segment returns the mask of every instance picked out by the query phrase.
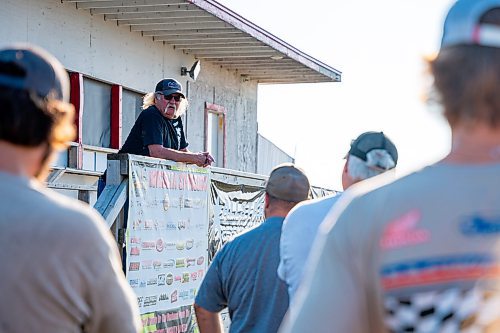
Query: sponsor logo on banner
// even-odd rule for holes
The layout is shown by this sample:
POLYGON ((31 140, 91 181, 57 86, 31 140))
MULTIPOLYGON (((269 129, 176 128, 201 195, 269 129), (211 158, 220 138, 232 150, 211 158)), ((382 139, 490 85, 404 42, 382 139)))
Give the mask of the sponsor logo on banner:
POLYGON ((159 274, 157 278, 158 280, 158 286, 162 286, 165 285, 166 279, 166 275, 164 274, 159 274))
POLYGON ((176 275, 174 278, 175 281, 177 282, 181 282, 182 278, 182 276, 180 275, 176 275))
POLYGON ((148 296, 144 298, 144 307, 153 306, 157 304, 157 296, 155 295, 151 295, 153 296, 148 296))
POLYGON ((200 256, 197 260, 197 265, 202 265, 204 262, 204 258, 205 260, 204 256, 200 256))
POLYGON ((173 222, 167 222, 166 227, 167 230, 177 230, 177 227, 175 223, 173 222))
POLYGON ((177 222, 177 226, 178 230, 180 230, 189 229, 190 225, 190 220, 188 219, 178 220, 177 222))
POLYGON ((168 285, 172 285, 174 281, 174 277, 172 273, 168 273, 166 276, 166 284, 168 285))
POLYGON ((129 267, 129 271, 138 271, 140 267, 140 263, 138 262, 130 262, 129 267))
POLYGON ((142 225, 143 221, 139 220, 134 220, 132 224, 133 230, 142 230, 142 225))
POLYGON ((184 258, 179 258, 177 259, 176 260, 176 268, 182 268, 186 267, 186 259, 184 258))
POLYGON ((131 279, 130 281, 129 279, 129 283, 132 288, 135 288, 139 286, 139 279, 131 279))
POLYGON ((150 220, 146 220, 145 219, 144 224, 143 230, 153 230, 153 229, 155 225, 156 224, 152 221, 150 220))
POLYGON ((131 237, 130 239, 130 243, 133 244, 139 244, 140 246, 141 242, 141 238, 139 237, 131 237))
POLYGON ((165 242, 164 244, 164 248, 168 251, 176 250, 176 244, 177 246, 176 242, 165 242))
POLYGON ((185 246, 185 245, 184 241, 178 241, 176 247, 177 250, 184 250, 185 246))
POLYGON ((204 274, 204 270, 198 270, 198 278, 201 279, 203 278, 204 274))
POLYGON ((131 247, 130 254, 132 256, 139 256, 140 254, 140 248, 138 247, 131 247))
POLYGON ((397 218, 386 225, 386 226, 379 244, 382 249, 394 249, 408 246, 412 246, 428 242, 432 236, 429 231, 418 226, 421 219, 421 214, 419 210, 414 209, 397 218))
POLYGON ((143 304, 144 297, 143 296, 139 296, 138 298, 137 296, 137 302, 140 308, 141 307, 143 306, 143 304))
POLYGON ((157 282, 157 278, 152 278, 147 281, 147 286, 150 286, 157 285, 158 281, 157 282))
POLYGON ((156 241, 156 249, 158 252, 162 252, 164 249, 164 245, 163 238, 162 240, 161 238, 156 241))
POLYGON ((171 259, 167 260, 167 261, 163 263, 163 268, 172 268, 176 265, 176 261, 174 259, 171 259))
POLYGON ((192 272, 191 275, 191 279, 192 281, 196 281, 198 276, 197 272, 192 272))
POLYGON ((187 267, 194 266, 195 266, 196 259, 194 258, 188 258, 186 261, 187 267))
POLYGON ((208 229, 207 228, 207 224, 205 223, 196 223, 194 227, 197 229, 202 230, 208 229))
POLYGON ((173 303, 177 302, 178 298, 178 292, 179 291, 175 290, 171 293, 170 297, 171 303, 173 303))
POLYGON ((158 301, 160 302, 164 301, 168 301, 169 299, 168 295, 165 293, 161 293, 163 294, 160 294, 158 301))
POLYGON ((184 290, 179 292, 179 298, 184 301, 190 299, 190 291, 188 290, 184 290))
POLYGON ((157 270, 161 269, 162 265, 162 262, 158 260, 154 260, 156 261, 153 261, 153 267, 156 271, 157 270))
POLYGON ((152 269, 152 260, 145 260, 141 262, 141 268, 145 270, 150 269, 152 269))
POLYGON ((145 250, 149 250, 156 249, 156 242, 152 241, 143 241, 141 245, 142 249, 145 250))
POLYGON ((181 283, 186 283, 190 282, 190 273, 188 272, 184 272, 182 275, 182 279, 181 283))
POLYGON ((155 228, 156 231, 161 231, 166 230, 166 223, 162 221, 156 221, 154 222, 155 228))
POLYGON ((140 283, 139 287, 141 288, 145 288, 147 284, 146 285, 146 281, 141 280, 140 283))
POLYGON ((185 246, 187 250, 188 250, 192 249, 194 245, 194 240, 192 239, 190 239, 186 241, 185 246))
POLYGON ((498 235, 500 232, 500 218, 488 218, 480 216, 471 216, 466 218, 461 222, 460 227, 462 233, 467 236, 472 236, 481 235, 479 236, 498 235))

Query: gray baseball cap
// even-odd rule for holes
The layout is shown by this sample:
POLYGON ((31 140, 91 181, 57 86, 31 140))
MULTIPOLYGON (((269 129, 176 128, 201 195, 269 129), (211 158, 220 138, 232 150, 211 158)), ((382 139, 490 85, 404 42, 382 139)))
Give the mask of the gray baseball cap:
POLYGON ((68 102, 69 98, 69 78, 62 64, 53 56, 41 48, 28 44, 16 44, 0 49, 0 86, 27 91, 35 94, 42 99, 53 99, 68 102))
POLYGON ((500 0, 458 0, 451 8, 448 13, 444 24, 441 48, 457 45, 479 45, 500 48, 500 26, 489 24, 480 24, 480 20, 483 15, 490 10, 496 8, 500 8, 500 0))
POLYGON ((302 170, 291 163, 286 163, 276 166, 272 171, 266 185, 266 193, 275 198, 286 201, 293 202, 299 202, 308 199, 310 195, 310 184, 308 178, 302 170))

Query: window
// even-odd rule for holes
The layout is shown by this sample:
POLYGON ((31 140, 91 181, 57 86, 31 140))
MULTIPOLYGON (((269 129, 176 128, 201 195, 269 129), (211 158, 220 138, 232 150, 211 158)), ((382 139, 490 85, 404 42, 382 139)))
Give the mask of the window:
POLYGON ((215 162, 215 166, 221 167, 225 167, 226 161, 225 152, 226 154, 226 145, 225 141, 226 133, 225 129, 226 125, 226 112, 224 107, 219 105, 209 103, 205 103, 205 150, 209 151, 214 158, 215 162))

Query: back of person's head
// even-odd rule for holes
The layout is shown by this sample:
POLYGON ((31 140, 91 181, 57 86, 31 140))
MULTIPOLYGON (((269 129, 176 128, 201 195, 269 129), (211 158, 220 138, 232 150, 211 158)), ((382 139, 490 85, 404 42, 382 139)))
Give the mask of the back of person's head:
POLYGON ((265 190, 268 196, 268 200, 273 204, 289 207, 290 209, 299 202, 306 200, 310 197, 310 184, 308 179, 303 170, 290 163, 284 163, 275 167, 271 172, 268 181, 267 181, 265 190))
POLYGON ((65 147, 68 141, 74 138, 75 132, 73 123, 74 107, 68 103, 69 95, 69 81, 68 76, 62 65, 51 55, 40 48, 25 44, 17 44, 0 50, 0 103, 2 111, 0 113, 0 140, 8 142, 14 145, 28 147, 37 147, 45 144, 51 149, 59 149, 65 147))
POLYGON ((398 157, 397 149, 393 142, 382 132, 365 132, 352 141, 350 149, 347 156, 347 172, 351 179, 357 181, 363 180, 380 174, 395 167, 397 163, 398 157))
POLYGON ((433 75, 437 98, 444 105, 444 114, 452 127, 457 124, 472 125, 479 123, 488 125, 493 128, 500 126, 500 0, 458 0, 449 11, 444 25, 441 49, 437 57, 430 62, 430 68, 433 75))

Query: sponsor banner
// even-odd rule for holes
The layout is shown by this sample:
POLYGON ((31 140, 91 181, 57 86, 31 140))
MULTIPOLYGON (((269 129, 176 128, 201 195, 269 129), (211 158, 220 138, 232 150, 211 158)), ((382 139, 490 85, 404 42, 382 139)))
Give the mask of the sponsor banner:
MULTIPOLYGON (((226 242, 242 232, 260 224, 264 221, 264 208, 265 188, 246 184, 244 178, 241 178, 241 182, 237 184, 232 184, 217 180, 212 179, 210 187, 211 199, 209 209, 209 261, 211 262, 216 253, 226 242)), ((311 192, 312 199, 339 193, 336 191, 322 188, 312 187, 311 192)))
MULTIPOLYGON (((185 333, 197 332, 196 321, 193 306, 183 306, 181 307, 165 311, 156 311, 142 314, 141 316, 143 327, 143 333, 185 333)), ((163 297, 169 297, 165 293, 163 297)))
POLYGON ((209 237, 208 241, 209 245, 209 260, 211 261, 217 252, 226 242, 242 232, 259 224, 264 221, 264 203, 265 193, 264 188, 241 184, 235 185, 212 180, 210 188, 211 196, 211 203, 209 217, 209 237))
POLYGON ((191 326, 190 321, 180 321, 171 327, 167 318, 177 317, 182 319, 191 317, 190 308, 194 302, 195 295, 207 268, 208 258, 207 254, 208 242, 208 193, 210 181, 208 170, 192 166, 151 163, 129 158, 129 207, 126 243, 126 278, 136 294, 141 314, 146 315, 154 314, 152 322, 156 321, 161 329, 169 327, 165 332, 188 332, 185 328, 191 326), (188 308, 189 316, 178 311, 188 308))

